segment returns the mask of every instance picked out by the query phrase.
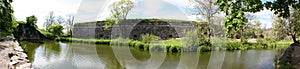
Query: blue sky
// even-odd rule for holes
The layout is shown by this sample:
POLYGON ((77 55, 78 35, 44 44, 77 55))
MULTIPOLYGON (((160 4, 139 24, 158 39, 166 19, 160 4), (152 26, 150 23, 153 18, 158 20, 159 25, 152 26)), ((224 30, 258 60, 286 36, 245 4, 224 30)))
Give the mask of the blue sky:
MULTIPOLYGON (((76 16, 76 22, 82 22, 89 21, 102 20, 109 16, 110 12, 109 11, 109 4, 120 0, 14 0, 13 5, 15 11, 14 14, 18 21, 19 20, 23 20, 25 21, 26 16, 34 15, 37 16, 38 20, 38 26, 39 28, 43 28, 43 24, 45 20, 46 15, 51 11, 53 11, 54 12, 56 16, 61 16, 66 17, 66 15, 71 14, 75 14, 76 16)), ((196 17, 192 15, 187 15, 187 14, 183 12, 186 11, 186 7, 188 3, 188 0, 132 0, 138 5, 129 13, 128 18, 158 18, 173 19, 194 20, 195 20, 196 17)), ((257 20, 261 21, 261 22, 269 28, 271 27, 271 22, 272 22, 271 18, 272 12, 268 10, 263 10, 260 12, 252 14, 255 15, 257 20)), ((267 1, 271 1, 269 0, 263 0, 263 2, 267 1)))

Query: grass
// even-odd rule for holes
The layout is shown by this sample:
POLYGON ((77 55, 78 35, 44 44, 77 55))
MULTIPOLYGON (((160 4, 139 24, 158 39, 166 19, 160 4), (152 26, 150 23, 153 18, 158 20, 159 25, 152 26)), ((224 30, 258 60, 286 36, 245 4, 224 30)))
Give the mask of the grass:
MULTIPOLYGON (((182 49, 188 49, 188 51, 200 51, 205 52, 210 51, 215 49, 213 48, 221 48, 219 47, 203 46, 191 47, 187 47, 183 46, 182 45, 181 39, 175 39, 161 40, 157 41, 162 43, 162 45, 157 45, 149 43, 145 43, 141 41, 128 39, 115 39, 111 40, 105 39, 88 39, 70 38, 57 38, 54 40, 58 41, 75 42, 94 44, 108 44, 112 46, 115 46, 112 44, 117 44, 121 46, 124 45, 128 45, 137 49, 143 50, 147 50, 152 49, 160 51, 165 51, 162 49, 166 49, 166 52, 176 53, 178 52, 182 52, 182 49), (189 48, 191 48, 190 50, 189 48), (113 42, 115 43, 112 43, 113 42)), ((285 40, 276 42, 274 43, 267 43, 263 44, 259 43, 242 43, 238 40, 232 40, 226 42, 226 46, 220 47, 222 48, 226 50, 232 51, 235 50, 240 50, 259 49, 266 49, 283 48, 287 48, 293 42, 291 41, 285 40)))
POLYGON ((54 37, 56 36, 52 35, 53 34, 43 29, 39 29, 37 30, 47 38, 52 39, 56 38, 54 37))
POLYGON ((28 54, 28 52, 27 45, 21 45, 21 47, 24 51, 24 53, 28 54))

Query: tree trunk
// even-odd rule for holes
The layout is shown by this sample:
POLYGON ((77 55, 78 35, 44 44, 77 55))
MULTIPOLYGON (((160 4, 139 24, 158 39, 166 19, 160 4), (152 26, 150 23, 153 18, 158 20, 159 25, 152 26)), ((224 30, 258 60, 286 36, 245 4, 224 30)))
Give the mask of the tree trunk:
POLYGON ((294 43, 299 43, 296 39, 296 34, 292 34, 292 39, 294 43))
POLYGON ((207 33, 208 37, 208 42, 210 42, 211 31, 209 27, 208 28, 208 35, 207 33))
POLYGON ((244 30, 242 28, 241 37, 240 35, 240 40, 243 45, 244 42, 244 38, 243 40, 244 33, 243 35, 244 30))

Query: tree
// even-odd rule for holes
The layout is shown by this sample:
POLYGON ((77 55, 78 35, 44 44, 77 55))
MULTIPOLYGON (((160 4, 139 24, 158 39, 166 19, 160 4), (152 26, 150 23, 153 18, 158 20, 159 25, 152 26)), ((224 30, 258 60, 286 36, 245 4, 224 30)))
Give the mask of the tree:
POLYGON ((247 30, 248 31, 239 32, 243 34, 241 35, 245 38, 254 38, 255 36, 255 32, 256 30, 254 25, 253 24, 254 19, 256 18, 255 15, 248 13, 247 12, 244 16, 246 17, 248 21, 246 23, 243 29, 243 30, 247 30))
POLYGON ((287 18, 291 16, 290 11, 291 13, 291 9, 289 8, 295 8, 293 9, 299 10, 300 8, 300 1, 298 0, 276 0, 272 2, 271 1, 267 1, 265 4, 265 7, 268 9, 272 9, 270 10, 274 11, 274 14, 278 14, 279 17, 287 18))
POLYGON ((284 28, 288 30, 286 33, 289 35, 291 35, 294 43, 300 43, 296 41, 296 36, 298 31, 299 33, 299 20, 298 22, 300 6, 300 1, 298 0, 276 0, 272 2, 269 1, 265 3, 266 8, 270 9, 275 12, 274 13, 275 15, 276 13, 278 17, 282 17, 285 22, 281 22, 284 23, 286 23, 286 27, 288 28, 284 28), (287 20, 284 20, 285 19, 287 20))
POLYGON ((286 20, 282 18, 277 16, 273 16, 272 19, 272 34, 276 36, 276 39, 274 40, 280 40, 284 39, 284 38, 286 34, 286 29, 284 28, 287 28, 285 24, 285 22, 286 20))
POLYGON ((244 15, 244 12, 255 12, 259 11, 263 9, 263 7, 266 7, 268 9, 272 9, 270 10, 275 11, 274 14, 278 14, 279 17, 288 18, 291 16, 291 9, 289 8, 295 8, 293 9, 299 10, 300 8, 300 4, 299 0, 282 0, 268 1, 264 4, 259 0, 223 0, 217 0, 218 5, 220 10, 226 13, 225 25, 227 30, 227 34, 232 30, 242 30, 241 27, 243 27, 245 21, 248 21, 241 15, 244 15))
POLYGON ((59 24, 56 24, 48 27, 48 32, 49 32, 56 36, 59 36, 64 33, 61 31, 63 30, 63 26, 59 24))
POLYGON ((115 22, 116 24, 116 20, 113 18, 106 18, 104 24, 104 28, 107 29, 111 27, 115 22))
POLYGON ((262 10, 264 5, 263 6, 262 1, 258 0, 232 0, 234 1, 230 0, 217 0, 218 6, 219 4, 219 9, 224 12, 226 13, 226 17, 224 23, 225 21, 225 27, 227 28, 227 32, 228 34, 231 30, 242 31, 243 31, 243 27, 247 21, 247 19, 244 15, 245 12, 256 12, 262 10))
POLYGON ((126 18, 129 12, 135 5, 135 3, 130 0, 120 0, 122 1, 115 2, 111 4, 111 9, 112 17, 116 18, 117 19, 121 19, 126 20, 126 18))
POLYGON ((289 12, 292 13, 289 15, 292 15, 287 18, 281 17, 279 14, 273 18, 273 28, 272 28, 274 32, 275 35, 280 36, 277 38, 281 38, 281 39, 285 37, 281 35, 287 34, 285 35, 291 36, 294 43, 298 43, 297 39, 296 41, 297 35, 298 33, 296 32, 300 32, 300 11, 295 9, 289 9, 293 12, 289 12))
POLYGON ((37 18, 33 15, 31 16, 26 17, 26 23, 27 21, 26 25, 27 24, 36 28, 37 28, 36 22, 37 24, 37 18))
POLYGON ((68 17, 66 22, 65 24, 65 27, 70 33, 71 34, 74 23, 75 17, 73 14, 70 14, 66 16, 68 17))
POLYGON ((290 12, 290 14, 291 16, 287 18, 286 22, 285 20, 287 32, 286 33, 291 36, 294 43, 300 43, 296 40, 297 36, 297 32, 300 32, 300 9, 298 10, 292 8, 290 12))
POLYGON ((13 0, 1 0, 0 3, 0 35, 3 36, 11 35, 12 33, 14 28, 16 27, 17 23, 14 22, 13 12, 14 12, 11 5, 12 1, 13 0))
POLYGON ((46 22, 45 21, 44 26, 47 30, 48 28, 48 27, 53 25, 57 23, 55 23, 55 19, 54 12, 52 11, 46 16, 46 20, 45 18, 46 22))
POLYGON ((203 17, 204 17, 205 21, 209 24, 208 27, 207 36, 208 34, 208 41, 210 41, 211 32, 211 28, 210 25, 212 25, 213 21, 213 19, 219 11, 217 3, 216 5, 214 1, 213 3, 213 0, 188 0, 190 1, 192 6, 191 13, 192 15, 196 15, 199 16, 199 15, 203 17))
POLYGON ((58 24, 62 24, 65 23, 65 19, 61 16, 58 16, 56 19, 56 20, 58 24))
MULTIPOLYGON (((225 26, 227 30, 226 29, 227 35, 227 36, 231 35, 229 33, 233 30, 239 32, 244 32, 243 28, 244 28, 246 22, 248 21, 244 14, 246 12, 257 12, 263 9, 264 5, 263 6, 262 1, 258 0, 217 0, 218 6, 219 4, 219 9, 224 12, 225 12, 226 16, 226 18, 224 20, 225 26)), ((244 42, 244 40, 241 36, 241 42, 244 42)))
POLYGON ((263 31, 261 27, 262 23, 259 21, 258 20, 254 21, 255 25, 254 24, 255 28, 254 28, 256 32, 255 31, 256 38, 260 38, 263 34, 263 31))

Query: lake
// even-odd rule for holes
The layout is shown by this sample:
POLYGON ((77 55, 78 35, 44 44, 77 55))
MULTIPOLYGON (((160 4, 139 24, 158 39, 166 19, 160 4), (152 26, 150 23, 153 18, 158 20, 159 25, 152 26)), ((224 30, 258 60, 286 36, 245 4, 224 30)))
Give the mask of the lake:
POLYGON ((59 42, 49 41, 45 41, 44 44, 39 44, 27 42, 19 42, 23 45, 26 45, 27 47, 29 59, 32 63, 33 68, 43 69, 47 68, 48 69, 108 69, 166 69, 221 69, 274 69, 274 60, 275 56, 279 54, 276 50, 247 50, 239 51, 241 50, 233 51, 222 51, 200 52, 191 52, 175 53, 171 53, 151 51, 144 51, 129 47, 116 46, 114 47, 106 45, 101 45, 78 43, 59 42))

